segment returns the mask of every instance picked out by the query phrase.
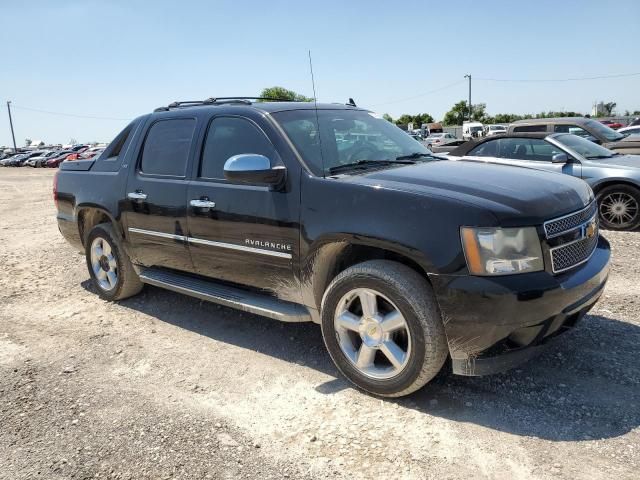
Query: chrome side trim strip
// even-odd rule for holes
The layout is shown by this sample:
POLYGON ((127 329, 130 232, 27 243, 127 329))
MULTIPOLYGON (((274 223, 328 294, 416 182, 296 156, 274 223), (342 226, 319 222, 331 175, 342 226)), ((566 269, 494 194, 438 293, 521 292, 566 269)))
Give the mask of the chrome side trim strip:
POLYGON ((289 259, 293 258, 291 253, 280 252, 234 244, 219 242, 184 236, 171 234, 162 232, 152 231, 136 228, 128 228, 129 232, 170 239, 184 241, 194 244, 204 245, 209 246, 247 252, 281 258, 289 259))
POLYGON ((281 258, 291 259, 292 257, 291 253, 280 252, 239 245, 213 241, 196 238, 192 237, 188 237, 188 243, 198 244, 235 250, 248 252, 281 258))
POLYGON ((187 237, 179 235, 171 234, 162 232, 152 231, 136 228, 128 228, 128 232, 136 233, 164 238, 176 240, 187 241, 187 237))

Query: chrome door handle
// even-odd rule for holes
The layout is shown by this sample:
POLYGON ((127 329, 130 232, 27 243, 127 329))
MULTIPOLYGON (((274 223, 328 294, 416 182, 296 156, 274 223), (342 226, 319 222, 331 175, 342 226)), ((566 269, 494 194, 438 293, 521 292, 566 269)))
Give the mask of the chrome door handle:
POLYGON ((128 199, 135 200, 144 200, 147 198, 147 194, 144 193, 139 191, 135 191, 137 192, 129 192, 127 195, 128 199))
POLYGON ((189 202, 191 206, 197 208, 215 208, 215 202, 205 199, 193 199, 189 202))

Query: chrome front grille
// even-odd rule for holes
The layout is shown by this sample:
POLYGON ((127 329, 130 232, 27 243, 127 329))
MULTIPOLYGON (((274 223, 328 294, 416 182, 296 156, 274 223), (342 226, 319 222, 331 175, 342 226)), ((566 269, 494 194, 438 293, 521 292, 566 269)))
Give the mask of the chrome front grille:
POLYGON ((570 269, 587 261, 593 253, 596 247, 598 240, 598 236, 597 232, 591 237, 586 237, 581 239, 552 249, 551 254, 552 268, 554 273, 559 273, 570 269))
POLYGON ((597 246, 599 234, 597 208, 595 201, 580 211, 559 218, 553 219, 544 223, 544 228, 547 239, 556 239, 549 243, 553 245, 550 249, 551 264, 553 273, 559 273, 575 267, 589 260, 597 246), (570 240, 566 241, 567 236, 570 240), (565 238, 556 238, 566 236, 565 238))
POLYGON ((594 200, 590 205, 581 210, 571 214, 548 221, 544 223, 544 229, 547 238, 552 238, 563 234, 579 227, 590 220, 597 212, 597 205, 594 200))

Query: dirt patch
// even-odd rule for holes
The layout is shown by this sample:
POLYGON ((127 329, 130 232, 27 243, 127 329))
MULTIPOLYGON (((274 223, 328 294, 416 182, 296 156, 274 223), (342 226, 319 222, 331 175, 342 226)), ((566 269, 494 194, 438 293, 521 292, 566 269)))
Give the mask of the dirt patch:
POLYGON ((284 324, 149 287, 138 296, 119 303, 104 303, 92 291, 83 257, 72 250, 58 233, 51 195, 52 170, 0 168, 0 399, 0 478, 327 478, 607 478, 636 478, 640 467, 640 263, 640 233, 605 233, 613 247, 613 271, 603 299, 577 329, 542 356, 514 371, 483 378, 448 377, 401 401, 384 401, 359 393, 339 376, 324 349, 318 325, 284 324))

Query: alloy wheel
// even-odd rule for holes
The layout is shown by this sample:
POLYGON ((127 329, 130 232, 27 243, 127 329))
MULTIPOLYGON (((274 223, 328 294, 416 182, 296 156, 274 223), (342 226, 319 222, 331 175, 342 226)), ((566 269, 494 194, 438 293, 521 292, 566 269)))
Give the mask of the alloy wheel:
POLYGON ((387 379, 397 376, 407 366, 411 353, 411 338, 407 322, 397 306, 385 296, 374 290, 366 288, 357 288, 345 294, 338 303, 334 318, 334 326, 339 345, 344 355, 357 370, 365 376, 376 379, 387 379))
POLYGON ((620 228, 626 225, 634 223, 639 213, 639 205, 635 198, 630 194, 623 192, 612 192, 601 199, 599 210, 601 217, 610 224, 620 228))
POLYGON ((118 279, 118 270, 117 261, 112 248, 108 241, 101 237, 96 237, 91 244, 91 252, 90 257, 92 269, 96 279, 101 289, 108 291, 116 287, 118 279))

